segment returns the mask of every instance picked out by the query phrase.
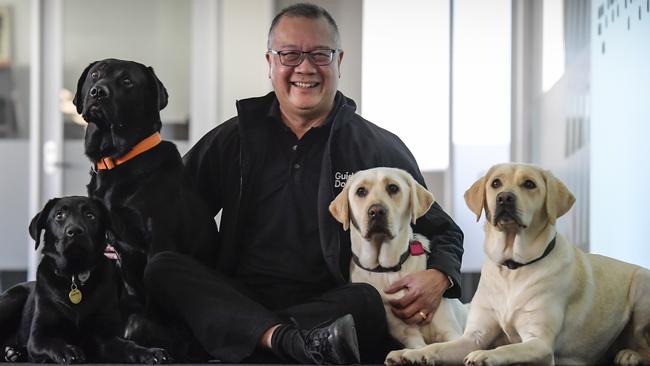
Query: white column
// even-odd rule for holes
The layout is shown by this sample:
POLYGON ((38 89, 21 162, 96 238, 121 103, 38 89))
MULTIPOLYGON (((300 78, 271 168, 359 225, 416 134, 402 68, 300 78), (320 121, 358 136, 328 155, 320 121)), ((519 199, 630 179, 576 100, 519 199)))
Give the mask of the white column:
MULTIPOLYGON (((59 94, 62 87, 63 68, 62 63, 62 13, 63 9, 62 0, 32 0, 32 25, 30 83, 30 189, 29 206, 30 216, 28 220, 39 211, 47 200, 61 195, 63 182, 61 165, 63 150, 63 120, 59 105, 59 94)), ((28 272, 28 279, 34 279, 37 262, 37 255, 34 251, 33 242, 30 237, 28 248, 29 253, 28 272)))

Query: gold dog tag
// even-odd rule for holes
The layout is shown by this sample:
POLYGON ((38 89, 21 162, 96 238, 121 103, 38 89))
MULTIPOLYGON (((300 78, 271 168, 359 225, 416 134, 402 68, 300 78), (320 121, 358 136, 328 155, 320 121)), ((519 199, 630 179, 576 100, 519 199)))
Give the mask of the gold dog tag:
POLYGON ((82 294, 80 290, 75 286, 73 286, 69 293, 69 298, 72 303, 76 305, 77 304, 79 304, 82 300, 82 294))

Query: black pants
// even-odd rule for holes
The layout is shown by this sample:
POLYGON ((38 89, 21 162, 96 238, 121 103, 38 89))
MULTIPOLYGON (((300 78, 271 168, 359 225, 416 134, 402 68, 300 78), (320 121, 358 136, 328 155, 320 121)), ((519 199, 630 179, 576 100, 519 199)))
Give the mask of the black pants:
MULTIPOLYGON (((349 313, 353 315, 357 332, 362 363, 383 363, 386 353, 397 346, 388 333, 383 303, 377 291, 370 285, 358 283, 347 284, 330 290, 307 302, 272 312, 245 295, 246 291, 229 278, 207 267, 190 257, 172 252, 161 252, 150 259, 145 272, 145 284, 154 301, 167 310, 176 314, 187 324, 200 344, 212 357, 225 362, 274 362, 269 352, 256 348, 263 333, 274 325, 290 323, 289 318, 293 317, 304 330, 349 313)), ((275 359, 278 363, 287 361, 275 359)))

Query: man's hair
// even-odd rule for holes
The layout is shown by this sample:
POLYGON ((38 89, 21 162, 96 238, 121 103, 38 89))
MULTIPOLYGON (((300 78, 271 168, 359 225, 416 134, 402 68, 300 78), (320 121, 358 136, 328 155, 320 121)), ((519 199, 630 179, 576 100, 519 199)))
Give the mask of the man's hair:
POLYGON ((282 17, 301 17, 313 19, 325 18, 330 26, 335 43, 335 47, 340 48, 340 36, 338 27, 332 16, 323 8, 315 4, 303 3, 298 3, 287 7, 280 11, 273 19, 269 30, 267 44, 267 48, 271 49, 273 34, 277 25, 282 17))

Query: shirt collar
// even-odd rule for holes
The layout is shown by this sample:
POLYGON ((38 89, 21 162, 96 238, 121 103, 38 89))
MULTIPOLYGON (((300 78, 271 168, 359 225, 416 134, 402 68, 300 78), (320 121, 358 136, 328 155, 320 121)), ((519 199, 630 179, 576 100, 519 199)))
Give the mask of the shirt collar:
MULTIPOLYGON (((317 127, 327 126, 328 127, 332 125, 336 112, 340 109, 343 104, 344 99, 341 93, 337 91, 334 101, 333 106, 325 120, 325 122, 321 125, 317 127)), ((282 123, 281 114, 279 104, 277 96, 273 101, 267 113, 267 117, 278 122, 282 123)))

